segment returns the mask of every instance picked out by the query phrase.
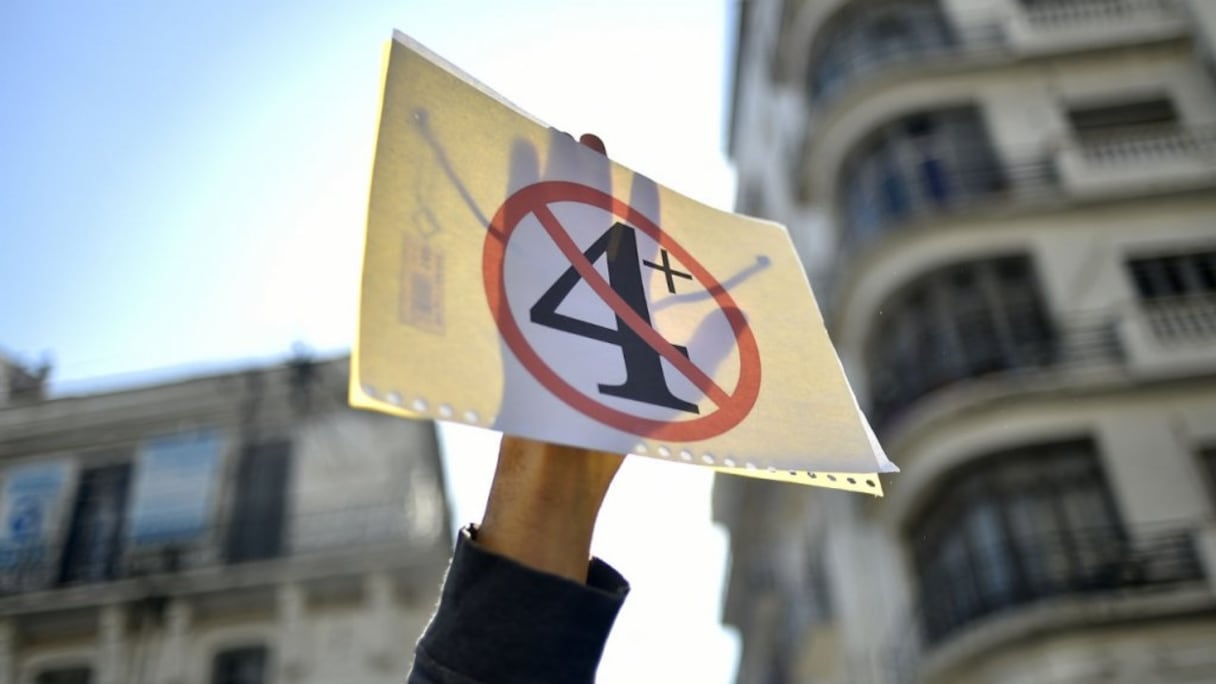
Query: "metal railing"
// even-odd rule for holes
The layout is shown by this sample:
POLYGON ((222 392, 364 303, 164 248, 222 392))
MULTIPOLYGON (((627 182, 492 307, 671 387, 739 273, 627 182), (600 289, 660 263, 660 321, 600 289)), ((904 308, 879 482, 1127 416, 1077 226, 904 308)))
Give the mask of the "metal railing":
POLYGON ((1085 163, 1104 166, 1131 165, 1177 160, 1193 162, 1216 167, 1216 127, 1185 127, 1174 124, 1126 127, 1101 133, 1090 134, 1078 139, 1073 143, 1085 163))
MULTIPOLYGON (((1018 383, 1066 371, 1117 364, 1123 361, 1125 354, 1117 333, 1115 317, 1104 314, 1092 314, 1056 323, 1047 334, 1037 339, 1003 340, 992 335, 983 339, 976 335, 957 358, 943 359, 951 347, 939 338, 931 347, 937 358, 922 359, 914 375, 905 375, 897 368, 880 375, 871 369, 871 378, 887 377, 893 384, 887 387, 872 386, 871 419, 876 430, 884 433, 916 404, 936 392, 979 380, 991 380, 1018 383)), ((1036 311, 1022 311, 1013 317, 1029 321, 1039 315, 1036 311)), ((993 326, 990 322, 962 326, 974 330, 981 325, 993 326)), ((928 339, 942 337, 945 331, 935 334, 930 332, 928 339)))
POLYGON ((1081 24, 1094 24, 1141 21, 1153 18, 1177 18, 1180 14, 1176 2, 1172 0, 1041 0, 1037 2, 1024 2, 1024 9, 1028 22, 1036 28, 1063 28, 1081 24))
MULTIPOLYGON (((943 13, 938 18, 941 35, 932 39, 923 34, 913 39, 886 42, 855 40, 848 49, 840 49, 829 59, 830 48, 820 48, 812 58, 807 79, 808 99, 813 109, 824 108, 858 82, 896 67, 909 65, 956 64, 963 58, 982 58, 1007 53, 1013 48, 1007 30, 1008 17, 954 13, 949 18, 943 13)), ((1021 9, 1027 24, 1037 30, 1069 29, 1081 25, 1095 25, 1105 29, 1112 24, 1133 24, 1155 19, 1177 19, 1182 16, 1176 0, 1051 0, 1046 2, 1025 2, 1021 9)), ((845 41, 850 33, 866 36, 866 23, 863 17, 854 19, 855 25, 846 29, 829 22, 822 28, 827 42, 831 40, 827 32, 838 32, 836 40, 845 41)))
POLYGON ((841 247, 847 256, 900 229, 926 219, 1004 206, 1008 203, 1058 194, 1060 186, 1055 164, 1045 158, 1002 164, 995 161, 985 164, 954 165, 925 160, 918 164, 901 163, 891 170, 892 181, 872 185, 857 197, 849 197, 846 190, 839 194, 842 219, 841 247), (897 192, 897 202, 891 194, 897 192))
POLYGON ((429 544, 432 540, 420 540, 405 508, 399 502, 309 512, 285 518, 281 525, 270 523, 263 533, 251 532, 248 524, 241 525, 240 532, 244 542, 238 552, 227 543, 237 530, 236 523, 205 528, 192 536, 138 544, 120 532, 102 540, 91 538, 87 549, 75 548, 73 557, 84 564, 70 569, 64 567, 68 543, 58 542, 9 543, 0 547, 0 595, 101 583, 146 576, 236 565, 251 561, 311 557, 352 552, 365 548, 394 544, 429 544))
POLYGON ((937 41, 916 41, 900 44, 883 44, 879 43, 860 45, 838 56, 833 69, 824 68, 820 63, 823 55, 816 55, 810 67, 807 86, 808 100, 813 110, 821 110, 843 95, 852 85, 898 66, 955 63, 961 58, 982 57, 1002 52, 1008 44, 1001 24, 990 20, 962 23, 948 30, 948 39, 937 41))
POLYGON ((1075 530, 1020 540, 987 557, 1000 557, 1002 565, 987 564, 988 575, 981 576, 982 569, 972 566, 960 576, 920 577, 920 593, 914 608, 898 621, 886 643, 884 658, 893 682, 914 682, 926 654, 967 629, 998 615, 1009 614, 1055 599, 1115 598, 1175 588, 1204 581, 1205 574, 1192 529, 1131 530, 1108 527, 1075 530))
POLYGON ((1198 294, 1192 295, 1144 300, 1140 306, 1149 327, 1158 341, 1168 344, 1216 343, 1216 294, 1198 294))

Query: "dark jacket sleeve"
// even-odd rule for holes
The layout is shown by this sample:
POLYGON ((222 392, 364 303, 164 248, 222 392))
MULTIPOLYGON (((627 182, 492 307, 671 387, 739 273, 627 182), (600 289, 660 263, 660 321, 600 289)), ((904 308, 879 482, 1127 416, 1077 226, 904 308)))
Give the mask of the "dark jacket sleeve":
POLYGON ((415 662, 408 679, 409 684, 528 684, 593 682, 607 636, 629 588, 625 579, 611 567, 595 558, 590 562, 587 585, 529 568, 480 547, 474 540, 474 528, 461 530, 436 612, 415 649, 415 662))

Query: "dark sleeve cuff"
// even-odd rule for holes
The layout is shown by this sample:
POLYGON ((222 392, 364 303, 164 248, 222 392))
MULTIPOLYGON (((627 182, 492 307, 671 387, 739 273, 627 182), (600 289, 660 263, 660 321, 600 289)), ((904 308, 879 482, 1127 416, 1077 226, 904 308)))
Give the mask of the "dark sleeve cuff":
POLYGON ((480 547, 473 539, 473 526, 461 530, 436 613, 418 645, 418 665, 426 663, 441 670, 455 681, 496 682, 593 682, 606 639, 629 588, 622 575, 598 559, 590 561, 587 585, 535 570, 480 547))

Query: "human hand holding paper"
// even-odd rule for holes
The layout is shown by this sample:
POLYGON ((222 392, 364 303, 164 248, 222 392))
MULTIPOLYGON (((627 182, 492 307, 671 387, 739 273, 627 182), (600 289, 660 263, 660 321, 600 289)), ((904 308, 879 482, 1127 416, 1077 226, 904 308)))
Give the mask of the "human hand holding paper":
MULTIPOLYGON (((580 582, 585 581, 594 523, 607 490, 624 459, 623 455, 551 444, 525 438, 505 435, 500 448, 498 463, 478 538, 486 548, 533 568, 580 582)), ((602 141, 591 135, 583 135, 580 142, 602 154, 606 153, 602 141)))

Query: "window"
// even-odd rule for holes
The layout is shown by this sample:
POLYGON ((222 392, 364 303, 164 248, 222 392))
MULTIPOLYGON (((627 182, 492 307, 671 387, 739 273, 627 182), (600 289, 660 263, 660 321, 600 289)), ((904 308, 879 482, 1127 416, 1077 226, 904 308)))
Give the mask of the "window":
POLYGON ((291 444, 287 442, 271 442, 246 447, 241 455, 236 482, 235 500, 228 533, 227 558, 231 563, 277 557, 282 551, 286 510, 287 481, 289 476, 291 444))
POLYGON ((1068 110, 1068 117, 1073 129, 1082 136, 1130 127, 1161 125, 1169 125, 1178 123, 1178 116, 1172 101, 1167 98, 1152 99, 1095 106, 1073 107, 1068 110))
POLYGON ((1210 295, 1216 294, 1216 250, 1129 259, 1127 265, 1137 294, 1146 301, 1162 298, 1210 295))
POLYGON ((115 579, 119 574, 125 528, 125 520, 131 468, 129 462, 85 469, 81 472, 68 537, 64 549, 60 576, 63 583, 93 582, 115 579))
POLYGON ((1211 486, 1211 490, 1216 496, 1216 445, 1212 445, 1200 450, 1200 458, 1202 466, 1205 468, 1209 483, 1211 486))
POLYGON ((1127 266, 1132 284, 1141 301, 1141 311, 1147 324, 1159 342, 1169 345, 1211 345, 1216 335, 1216 250, 1189 252, 1128 259, 1127 266))
POLYGON ((919 582, 925 631, 931 641, 972 620, 1001 609, 1058 593, 1119 586, 1118 564, 1126 544, 1125 535, 1097 457, 1095 445, 1089 439, 1018 448, 988 456, 950 477, 908 532, 919 582))
POLYGON ((211 684, 262 684, 267 681, 268 650, 264 647, 260 646, 226 650, 215 655, 213 662, 211 684))
POLYGON ((940 211, 963 205, 975 198, 1003 190, 1006 183, 977 109, 972 106, 955 109, 920 113, 899 119, 877 130, 845 164, 842 175, 840 204, 845 212, 846 235, 848 239, 863 241, 918 215, 940 211))
POLYGON ((930 0, 858 8, 847 7, 819 32, 821 37, 808 70, 808 90, 813 101, 829 97, 842 86, 865 72, 912 57, 923 57, 944 52, 955 43, 938 3, 930 0))
POLYGON ((1038 366, 1050 362, 1056 341, 1030 261, 1026 256, 1010 256, 958 264, 928 274, 909 284, 883 306, 871 334, 867 357, 870 374, 873 418, 878 424, 927 392, 960 380, 1013 369, 1038 366))
POLYGON ((92 672, 90 668, 86 667, 74 667, 51 670, 45 670, 36 675, 34 679, 35 684, 92 684, 92 672))

